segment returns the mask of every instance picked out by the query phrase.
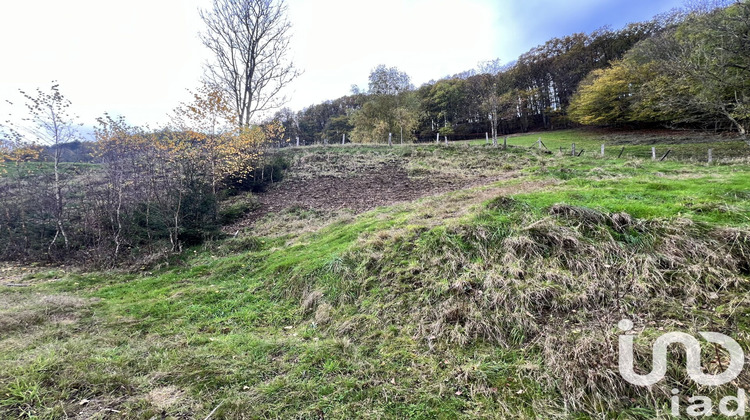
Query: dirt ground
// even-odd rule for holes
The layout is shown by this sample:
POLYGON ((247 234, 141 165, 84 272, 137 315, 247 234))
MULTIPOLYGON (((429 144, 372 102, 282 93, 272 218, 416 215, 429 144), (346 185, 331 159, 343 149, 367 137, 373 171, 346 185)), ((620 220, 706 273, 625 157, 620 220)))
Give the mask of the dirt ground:
POLYGON ((252 226, 256 221, 270 213, 275 213, 293 207, 309 209, 334 211, 348 209, 356 214, 371 210, 377 207, 412 201, 425 197, 486 184, 504 179, 512 179, 519 175, 513 170, 499 176, 477 176, 471 177, 450 175, 438 173, 414 176, 410 176, 404 162, 391 160, 359 167, 354 172, 334 171, 315 178, 292 176, 273 186, 267 192, 255 194, 261 207, 243 220, 230 226, 226 230, 231 232, 252 226))

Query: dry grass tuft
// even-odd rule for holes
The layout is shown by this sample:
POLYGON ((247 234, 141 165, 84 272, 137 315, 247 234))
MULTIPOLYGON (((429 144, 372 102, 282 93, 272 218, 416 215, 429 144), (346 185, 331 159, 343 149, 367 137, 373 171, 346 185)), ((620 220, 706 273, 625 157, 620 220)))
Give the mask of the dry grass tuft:
POLYGON ((7 334, 11 332, 27 328, 31 326, 40 324, 44 322, 48 319, 41 311, 33 310, 20 310, 15 312, 5 311, 0 312, 0 334, 7 334))
POLYGON ((309 313, 317 306, 319 302, 323 297, 323 292, 316 290, 310 292, 305 296, 303 298, 301 304, 302 308, 305 313, 309 313))
MULTIPOLYGON (((686 219, 641 221, 625 213, 605 214, 594 210, 556 204, 550 211, 551 216, 512 231, 505 239, 489 247, 483 266, 470 269, 465 256, 449 257, 458 264, 424 264, 430 278, 457 278, 447 285, 431 282, 429 303, 419 309, 417 336, 431 344, 439 341, 465 346, 477 340, 489 341, 506 347, 541 348, 545 365, 537 379, 560 390, 569 407, 589 412, 614 411, 623 403, 622 398, 653 396, 626 383, 619 376, 617 365, 617 322, 624 318, 632 319, 646 331, 695 324, 696 313, 708 319, 716 308, 726 303, 722 299, 750 292, 750 282, 747 277, 750 252, 750 232, 738 229, 711 229, 686 219), (636 237, 633 243, 617 240, 615 235, 626 230, 636 237)), ((706 330, 729 333, 742 311, 733 310, 720 324, 704 325, 706 330)), ((650 360, 650 346, 636 346, 637 360, 650 360)), ((667 384, 652 391, 668 398, 670 387, 686 384, 667 384)), ((737 308, 745 302, 736 301, 729 306, 737 308)))
POLYGON ((615 213, 610 215, 610 220, 611 218, 613 228, 618 232, 622 232, 626 229, 634 226, 634 219, 627 213, 622 212, 620 213, 615 213))
POLYGON ((317 325, 324 326, 330 323, 332 316, 333 308, 330 304, 324 303, 319 305, 315 312, 314 319, 317 325))
POLYGON ((164 410, 174 406, 180 402, 184 398, 185 394, 183 391, 174 386, 163 387, 157 388, 148 393, 147 399, 152 405, 161 410, 164 410))
POLYGON ((92 300, 66 295, 47 295, 40 298, 40 303, 49 310, 55 310, 62 311, 70 309, 75 309, 84 307, 92 303, 92 300))
POLYGON ((603 224, 608 218, 599 211, 582 207, 578 207, 565 204, 555 204, 550 209, 549 214, 566 217, 585 223, 589 225, 603 224))
POLYGON ((77 321, 80 311, 98 300, 92 299, 87 299, 66 295, 37 295, 15 294, 0 295, 0 334, 7 334, 15 331, 26 330, 31 327, 53 322, 68 324, 77 321))

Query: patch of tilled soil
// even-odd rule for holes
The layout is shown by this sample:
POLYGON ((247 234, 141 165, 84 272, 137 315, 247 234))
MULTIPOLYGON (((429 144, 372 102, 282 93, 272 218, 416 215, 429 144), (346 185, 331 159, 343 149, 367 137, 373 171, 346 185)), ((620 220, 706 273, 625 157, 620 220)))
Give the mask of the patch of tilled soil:
POLYGON ((291 207, 321 210, 332 210, 349 209, 357 213, 368 211, 377 207, 412 201, 424 197, 485 184, 502 179, 509 179, 516 176, 515 172, 509 172, 503 177, 491 177, 458 178, 439 175, 409 177, 406 169, 397 162, 384 162, 378 165, 362 168, 349 176, 327 175, 312 179, 291 178, 274 186, 266 192, 257 195, 261 207, 243 220, 225 229, 229 233, 253 225, 255 221, 270 213, 278 212, 291 207))

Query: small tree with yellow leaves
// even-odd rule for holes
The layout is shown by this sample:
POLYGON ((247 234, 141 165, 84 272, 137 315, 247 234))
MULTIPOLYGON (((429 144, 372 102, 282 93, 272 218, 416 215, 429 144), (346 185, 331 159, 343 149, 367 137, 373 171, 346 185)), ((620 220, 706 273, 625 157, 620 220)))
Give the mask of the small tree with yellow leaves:
POLYGON ((270 131, 253 126, 245 127, 237 123, 237 117, 224 92, 205 84, 193 92, 193 100, 188 103, 182 103, 174 111, 172 120, 176 131, 184 134, 197 154, 195 157, 208 163, 211 180, 212 190, 215 195, 220 183, 223 179, 250 176, 263 155, 269 132, 276 137, 280 129, 274 125, 270 131))

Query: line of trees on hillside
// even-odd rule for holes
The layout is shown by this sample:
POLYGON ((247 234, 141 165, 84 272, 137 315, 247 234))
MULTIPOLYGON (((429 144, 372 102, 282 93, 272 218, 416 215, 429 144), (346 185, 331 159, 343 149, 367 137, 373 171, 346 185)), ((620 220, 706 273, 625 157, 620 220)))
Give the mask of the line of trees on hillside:
POLYGON ((729 6, 696 7, 689 11, 677 11, 616 30, 604 28, 589 34, 579 33, 552 39, 520 56, 516 62, 501 67, 497 61, 485 63, 480 68, 413 88, 407 75, 393 67, 379 66, 370 73, 368 90, 353 89, 352 94, 309 107, 299 112, 283 109, 272 117, 283 125, 289 139, 300 138, 305 144, 341 141, 343 135, 355 142, 386 142, 389 134, 410 141, 435 141, 437 133, 456 139, 484 137, 484 133, 499 134, 563 128, 579 125, 628 125, 642 127, 683 125, 702 128, 732 129, 742 132, 746 129, 747 64, 748 0, 741 0, 729 6), (640 87, 639 93, 653 93, 623 115, 633 96, 641 98, 632 85, 640 87))
POLYGON ((585 79, 573 99, 570 109, 571 119, 582 124, 609 125, 644 124, 685 125, 718 130, 733 130, 745 137, 750 123, 750 2, 744 0, 726 8, 701 10, 685 16, 678 25, 673 25, 638 44, 627 52, 623 58, 612 62, 610 66, 593 72, 585 79))

